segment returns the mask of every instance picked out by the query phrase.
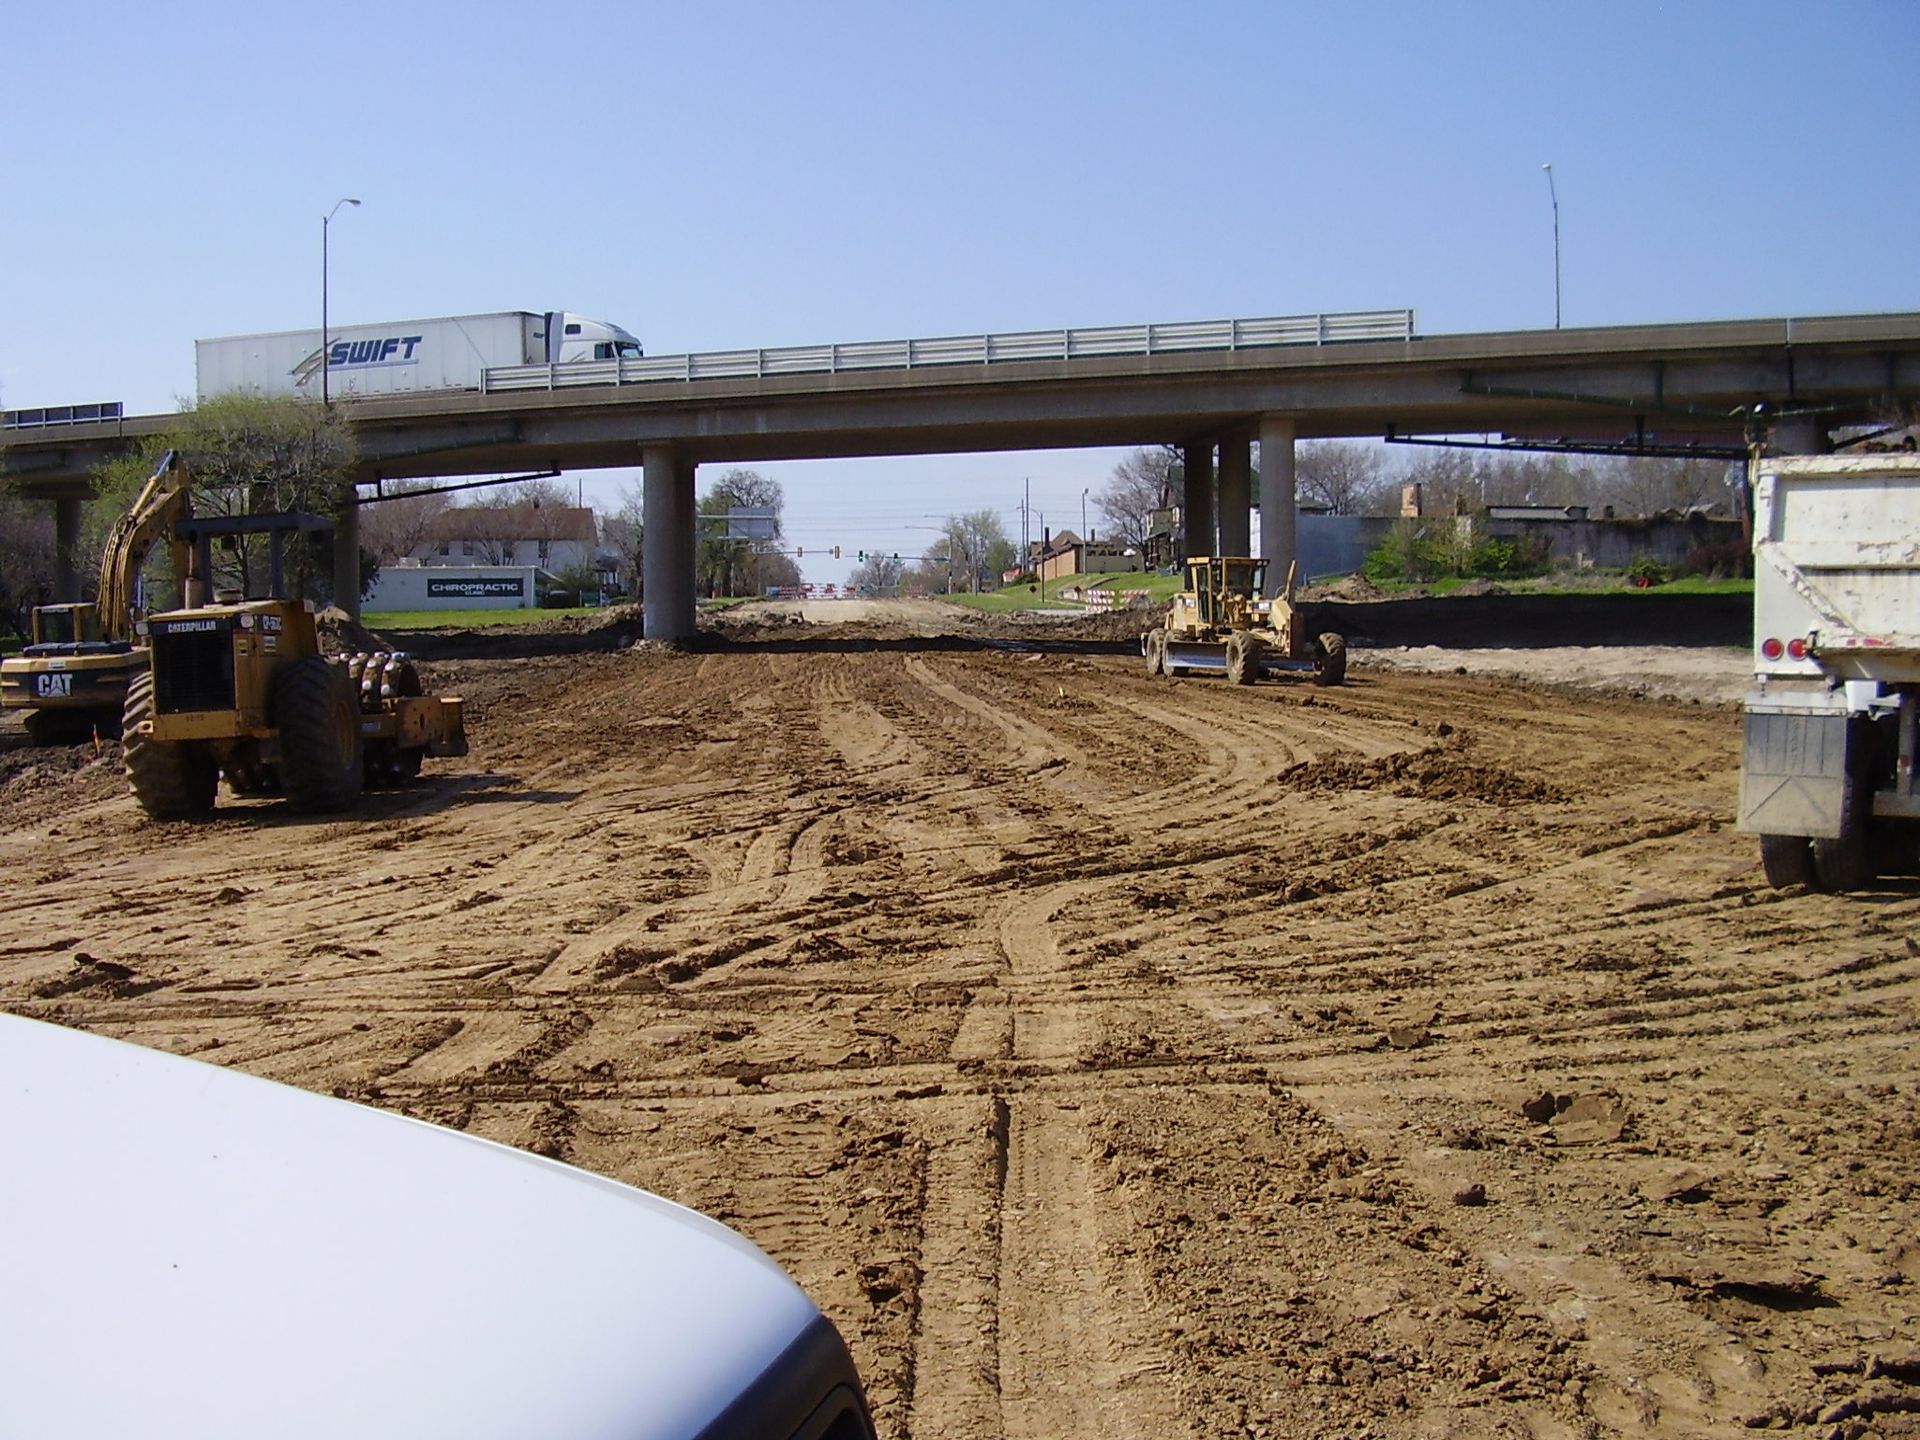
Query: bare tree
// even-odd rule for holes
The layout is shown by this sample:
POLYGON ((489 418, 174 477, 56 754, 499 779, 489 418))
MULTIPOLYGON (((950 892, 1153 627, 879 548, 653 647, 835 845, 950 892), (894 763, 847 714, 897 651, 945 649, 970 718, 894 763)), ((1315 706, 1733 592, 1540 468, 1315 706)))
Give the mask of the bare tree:
POLYGON ((849 584, 863 590, 870 590, 884 595, 894 592, 900 583, 905 567, 898 556, 875 552, 869 554, 855 567, 849 578, 849 584))
POLYGON ((1108 482, 1094 498, 1095 509, 1105 523, 1109 537, 1125 545, 1143 550, 1153 527, 1154 513, 1175 503, 1171 496, 1173 466, 1179 463, 1179 452, 1172 446, 1136 450, 1117 464, 1108 482))
POLYGON ((756 593, 769 584, 784 584, 785 569, 769 564, 781 551, 783 493, 778 482, 756 471, 733 468, 717 479, 698 503, 700 532, 696 546, 696 586, 711 595, 756 593), (747 537, 735 534, 725 520, 731 511, 743 509, 772 511, 770 530, 763 536, 747 537))
POLYGON ((1694 459, 1677 460, 1635 456, 1614 458, 1599 474, 1597 490, 1602 502, 1613 505, 1621 514, 1645 516, 1668 510, 1683 511, 1712 504, 1725 498, 1725 462, 1694 459))
POLYGON ((956 576, 963 579, 967 589, 977 593, 993 572, 990 567, 996 560, 1003 569, 1009 566, 1014 553, 999 513, 990 508, 948 517, 943 526, 943 548, 956 576))
POLYGON ((360 542, 384 566, 403 560, 432 537, 438 517, 450 507, 451 502, 445 494, 433 490, 428 482, 400 483, 391 493, 396 497, 362 504, 360 512, 360 542))
POLYGON ((1302 501, 1326 507, 1334 515, 1376 514, 1393 483, 1386 475, 1382 454, 1376 446, 1348 441, 1316 441, 1299 446, 1296 462, 1297 491, 1302 501))
POLYGON ((600 523, 600 543, 618 558, 620 569, 619 579, 629 595, 642 594, 644 534, 644 504, 642 492, 630 485, 622 489, 620 507, 613 514, 602 517, 600 523))

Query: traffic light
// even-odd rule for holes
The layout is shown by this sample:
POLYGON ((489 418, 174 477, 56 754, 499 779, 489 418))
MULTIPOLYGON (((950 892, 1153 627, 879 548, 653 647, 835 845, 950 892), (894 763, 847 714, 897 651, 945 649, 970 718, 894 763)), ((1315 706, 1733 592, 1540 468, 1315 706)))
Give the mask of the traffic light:
POLYGON ((832 557, 836 559, 841 558, 841 546, 836 544, 832 548, 832 557))
POLYGON ((860 562, 864 562, 866 558, 865 550, 857 551, 857 560, 860 562))
POLYGON ((804 557, 804 547, 796 547, 795 553, 796 557, 804 557))

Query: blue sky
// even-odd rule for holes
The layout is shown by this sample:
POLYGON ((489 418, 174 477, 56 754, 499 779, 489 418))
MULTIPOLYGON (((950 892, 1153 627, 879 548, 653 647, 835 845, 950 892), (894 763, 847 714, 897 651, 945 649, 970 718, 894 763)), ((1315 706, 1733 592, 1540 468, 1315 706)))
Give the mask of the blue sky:
MULTIPOLYGON (((167 409, 192 390, 194 338, 318 324, 320 218, 341 195, 364 199, 333 227, 331 314, 344 323, 511 309, 571 308, 638 332, 650 353, 991 330, 1414 306, 1424 333, 1552 325, 1552 230, 1543 161, 1553 161, 1561 207, 1565 323, 1575 325, 1920 308, 1920 201, 1907 170, 1920 130, 1920 6, 1908 0, 1831 3, 1137 4, 1007 3, 369 4, 16 5, 0 46, 0 111, 9 157, 0 231, 0 403, 11 408, 121 398, 135 413, 167 409)), ((789 534, 806 547, 920 549, 939 514, 993 505, 1017 536, 1023 482, 1051 528, 1079 527, 1080 491, 1105 483, 1111 452, 1060 453, 765 465, 787 488, 789 534)), ((589 499, 613 500, 629 471, 580 475, 589 499)), ((809 579, 841 579, 846 567, 807 556, 809 579)))

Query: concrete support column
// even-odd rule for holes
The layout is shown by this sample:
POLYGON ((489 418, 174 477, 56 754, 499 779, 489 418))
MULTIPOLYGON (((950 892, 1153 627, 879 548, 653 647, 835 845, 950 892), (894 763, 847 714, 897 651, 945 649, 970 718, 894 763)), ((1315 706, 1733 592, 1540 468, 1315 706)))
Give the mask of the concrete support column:
POLYGON ((1295 454, 1296 426, 1288 417, 1269 415, 1261 417, 1259 438, 1261 447, 1259 499, 1261 518, 1261 553, 1266 561, 1266 589, 1269 596, 1277 595, 1285 585, 1288 571, 1297 559, 1297 507, 1295 454))
POLYGON ((1769 448, 1772 453, 1782 455, 1819 455, 1831 451, 1831 439, 1820 417, 1794 416, 1777 422, 1773 428, 1769 448))
POLYGON ((53 588, 53 600, 57 603, 74 603, 81 599, 77 562, 80 539, 82 500, 77 496, 64 496, 55 500, 55 546, 53 588))
POLYGON ((359 509, 356 487, 349 483, 345 488, 336 518, 333 536, 333 563, 335 604, 357 621, 361 613, 361 578, 359 528, 359 509))
POLYGON ((678 643, 692 638, 696 632, 694 577, 695 535, 695 465, 668 446, 648 446, 643 449, 643 570, 642 581, 644 637, 678 643))
POLYGON ((1217 556, 1213 483, 1213 444, 1208 442, 1203 444, 1190 443, 1183 447, 1184 487, 1182 514, 1186 556, 1217 556))
POLYGON ((1227 436, 1220 442, 1218 486, 1219 515, 1217 524, 1220 554, 1228 556, 1252 556, 1250 533, 1251 480, 1251 442, 1249 436, 1227 436))

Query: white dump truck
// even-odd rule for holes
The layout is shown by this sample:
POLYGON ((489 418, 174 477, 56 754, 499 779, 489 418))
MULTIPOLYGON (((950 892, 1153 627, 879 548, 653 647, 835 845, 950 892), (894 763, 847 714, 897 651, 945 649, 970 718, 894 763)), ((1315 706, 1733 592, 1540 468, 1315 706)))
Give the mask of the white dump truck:
POLYGON ((1754 686, 1747 699, 1739 820, 1742 829, 1759 834, 1766 876, 1776 886, 1806 883, 1837 891, 1863 886, 1880 873, 1911 868, 1920 849, 1920 797, 1915 788, 1916 710, 1920 705, 1920 455, 1902 454, 1764 459, 1756 465, 1753 506, 1755 583, 1754 686))
MULTIPOLYGON (((478 388, 487 369, 533 365, 558 365, 641 358, 641 341, 620 326, 569 312, 500 312, 496 313, 333 327, 328 330, 325 356, 328 394, 335 397, 478 388)), ((234 391, 317 396, 321 395, 322 333, 313 329, 196 340, 197 393, 201 398, 234 391)))

